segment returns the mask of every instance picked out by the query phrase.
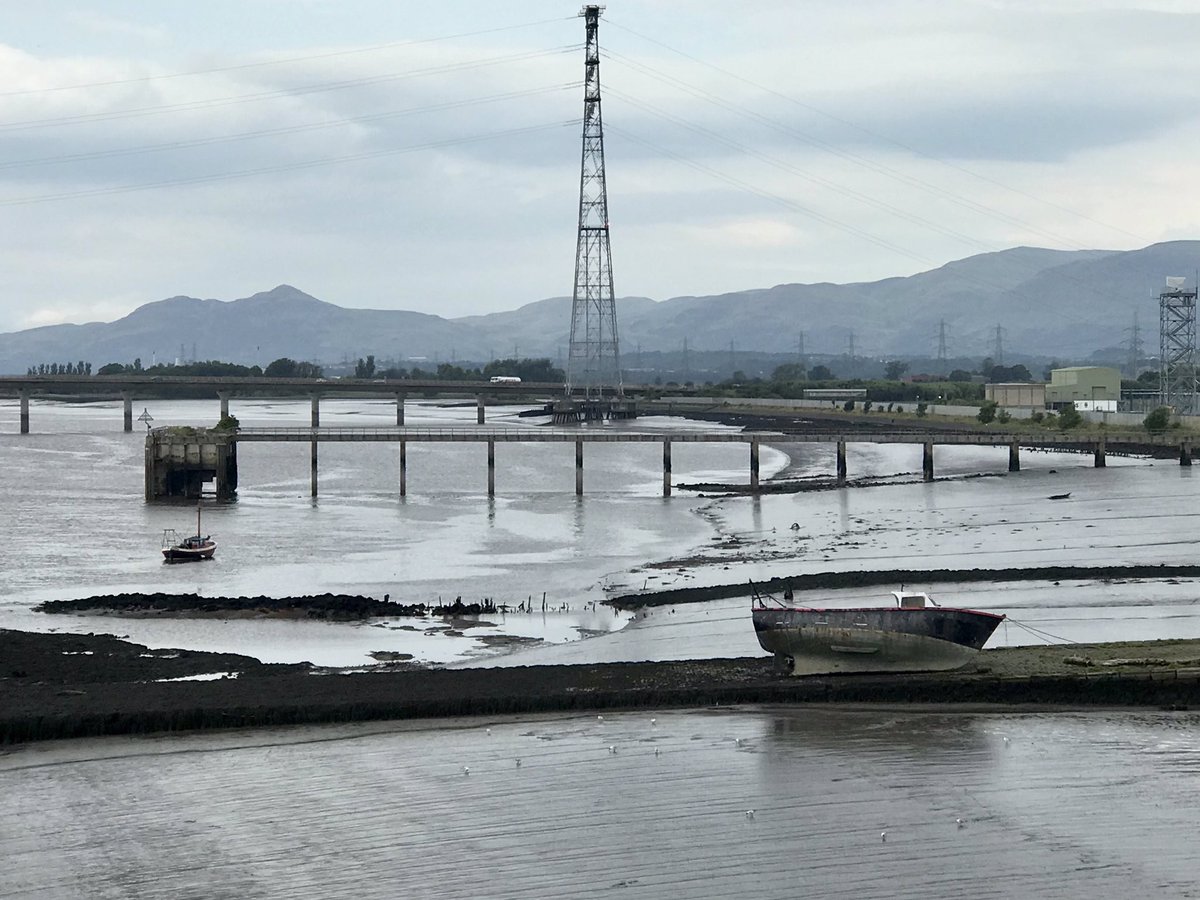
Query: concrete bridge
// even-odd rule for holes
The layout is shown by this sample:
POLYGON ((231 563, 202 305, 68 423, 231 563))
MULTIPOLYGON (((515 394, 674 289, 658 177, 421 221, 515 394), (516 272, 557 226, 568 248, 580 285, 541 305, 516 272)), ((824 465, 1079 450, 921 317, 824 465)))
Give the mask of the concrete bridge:
POLYGON ((672 488, 671 446, 678 443, 744 443, 749 447, 749 488, 758 490, 760 448, 762 444, 781 446, 800 443, 831 443, 836 445, 836 482, 843 484, 848 480, 846 446, 852 443, 920 444, 923 449, 923 476, 926 481, 934 480, 934 445, 1008 446, 1008 471, 1020 470, 1020 447, 1054 450, 1071 450, 1092 453, 1095 467, 1104 467, 1107 451, 1145 452, 1150 447, 1170 447, 1182 465, 1191 465, 1191 437, 1174 434, 1152 435, 1141 433, 1015 433, 980 431, 847 431, 843 432, 705 431, 656 432, 625 430, 607 425, 583 428, 376 427, 313 427, 245 428, 227 432, 164 428, 151 430, 146 441, 146 499, 150 501, 179 493, 166 487, 173 483, 198 492, 200 481, 217 480, 218 496, 222 496, 222 485, 236 487, 236 443, 301 442, 310 444, 312 497, 318 494, 318 444, 326 442, 386 442, 399 444, 399 494, 407 495, 407 444, 412 443, 484 443, 487 449, 488 496, 495 496, 496 443, 575 443, 575 494, 583 494, 584 448, 585 443, 661 443, 663 457, 663 496, 670 496, 672 488))
MULTIPOLYGON (((310 397, 312 405, 312 426, 319 427, 319 404, 322 397, 368 397, 391 398, 396 402, 396 426, 404 426, 406 398, 410 395, 476 397, 478 423, 483 425, 487 400, 564 397, 564 385, 560 383, 379 379, 375 380, 137 375, 91 376, 60 375, 56 376, 0 376, 0 396, 19 398, 20 403, 19 432, 29 434, 31 401, 34 397, 117 399, 123 400, 123 425, 125 433, 133 430, 135 398, 186 397, 210 397, 219 401, 220 417, 228 416, 230 399, 240 397, 310 397)), ((645 389, 632 384, 624 390, 632 395, 645 389)))

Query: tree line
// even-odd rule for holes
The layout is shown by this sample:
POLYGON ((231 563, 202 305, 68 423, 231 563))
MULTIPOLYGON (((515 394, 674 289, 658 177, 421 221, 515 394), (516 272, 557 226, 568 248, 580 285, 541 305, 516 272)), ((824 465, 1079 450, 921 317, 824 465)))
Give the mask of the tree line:
MULTIPOLYGON (((557 383, 564 381, 565 377, 563 370, 554 366, 548 358, 512 358, 495 360, 481 367, 465 368, 443 362, 429 372, 419 367, 407 368, 399 367, 377 368, 374 355, 358 359, 354 377, 362 380, 393 379, 460 381, 487 380, 494 376, 519 377, 522 381, 557 383)), ((212 360, 173 365, 159 364, 144 368, 140 358, 135 358, 132 363, 107 363, 94 373, 99 376, 118 375, 154 375, 216 377, 323 378, 325 370, 319 364, 282 357, 273 361, 264 368, 212 360)), ((28 367, 27 376, 58 375, 92 375, 92 363, 81 361, 77 363, 45 363, 28 367)))

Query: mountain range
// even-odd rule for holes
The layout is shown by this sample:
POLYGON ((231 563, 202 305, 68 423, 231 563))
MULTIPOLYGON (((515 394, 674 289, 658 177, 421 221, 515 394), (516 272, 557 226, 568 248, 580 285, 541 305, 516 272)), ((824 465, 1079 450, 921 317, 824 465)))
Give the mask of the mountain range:
MULTIPOLYGON (((983 356, 994 352, 997 332, 1005 352, 1069 359, 1082 359, 1098 349, 1128 344, 1136 315, 1146 352, 1157 350, 1158 297, 1166 276, 1187 276, 1190 288, 1200 259, 1200 241, 1173 241, 1129 251, 1080 250, 1066 251, 1023 247, 973 256, 910 276, 850 284, 787 284, 709 296, 683 296, 661 301, 640 297, 619 298, 617 315, 623 352, 692 349, 795 353, 802 338, 809 355, 848 353, 881 358, 935 356, 944 321, 948 356, 983 356)), ((343 308, 313 297, 287 284, 231 302, 179 296, 147 303, 115 322, 53 325, 0 334, 0 374, 21 374, 38 363, 90 360, 95 368, 109 362, 167 362, 183 357, 262 365, 283 356, 330 365, 372 354, 379 360, 484 360, 515 355, 563 358, 569 339, 571 298, 559 297, 536 301, 509 311, 451 319, 410 311, 343 308)))

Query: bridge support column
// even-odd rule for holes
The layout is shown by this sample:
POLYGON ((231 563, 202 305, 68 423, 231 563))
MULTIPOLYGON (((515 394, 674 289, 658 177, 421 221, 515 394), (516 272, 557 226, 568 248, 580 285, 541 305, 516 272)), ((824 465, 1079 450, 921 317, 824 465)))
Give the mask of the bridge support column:
POLYGON ((405 497, 407 491, 406 448, 407 442, 403 440, 399 442, 399 491, 401 497, 405 497))
POLYGON ((318 495, 318 443, 315 439, 310 442, 310 479, 311 497, 316 498, 318 495))
POLYGON ((750 486, 752 490, 757 490, 759 486, 759 440, 752 440, 750 443, 750 486))
POLYGON ((582 496, 583 492, 583 440, 577 440, 575 447, 575 492, 577 496, 582 496))
POLYGON ((483 395, 477 395, 476 402, 477 424, 482 425, 485 423, 485 399, 483 395))
POLYGON ((23 390, 19 391, 20 405, 19 433, 24 434, 29 434, 29 394, 28 390, 23 390))
POLYGON ((405 425, 405 403, 406 397, 405 392, 396 392, 396 423, 397 427, 405 425))
POLYGON ((671 496, 672 488, 672 470, 671 441, 668 439, 663 441, 663 496, 667 497, 671 496))
POLYGON ((1100 438, 1095 445, 1094 454, 1094 468, 1106 467, 1106 455, 1105 438, 1100 438))
POLYGON ((495 497, 495 441, 490 439, 487 442, 488 487, 488 497, 495 497))
POLYGON ((310 395, 311 405, 311 427, 316 428, 320 427, 320 395, 315 393, 310 395))
POLYGON ((923 481, 930 482, 934 480, 934 458, 933 449, 934 445, 930 440, 923 443, 923 458, 922 463, 923 481))
POLYGON ((836 480, 839 485, 845 485, 847 478, 847 446, 845 440, 838 439, 836 447, 836 480))
POLYGON ((1192 458, 1191 443, 1190 439, 1185 438, 1181 440, 1179 450, 1179 464, 1182 466, 1191 466, 1192 462, 1192 458))
POLYGON ((1016 472, 1020 471, 1020 456, 1019 445, 1016 441, 1009 444, 1009 451, 1008 472, 1016 472))
POLYGON ((132 405, 132 393, 124 390, 121 395, 123 402, 123 419, 124 431, 128 433, 133 431, 132 422, 133 424, 132 405))
POLYGON ((218 396, 220 403, 220 420, 223 420, 229 416, 229 393, 221 391, 223 392, 218 392, 218 396))

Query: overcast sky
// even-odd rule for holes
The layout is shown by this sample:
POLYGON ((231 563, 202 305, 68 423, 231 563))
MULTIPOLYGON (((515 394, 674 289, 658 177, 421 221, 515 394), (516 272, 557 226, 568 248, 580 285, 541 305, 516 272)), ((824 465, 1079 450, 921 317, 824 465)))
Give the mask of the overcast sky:
MULTIPOLYGON (((233 300, 286 283, 343 307, 411 309, 450 317, 496 311, 571 292, 578 196, 583 24, 578 2, 349 0, 42 0, 0 5, 0 273, 0 332, 46 324, 114 319, 149 301, 180 295, 233 300)), ((965 256, 1015 246, 1128 249, 1199 235, 1200 4, 1189 2, 822 0, 757 2, 629 0, 609 4, 599 28, 615 292, 661 299, 812 281, 864 281, 925 270, 965 256)))

